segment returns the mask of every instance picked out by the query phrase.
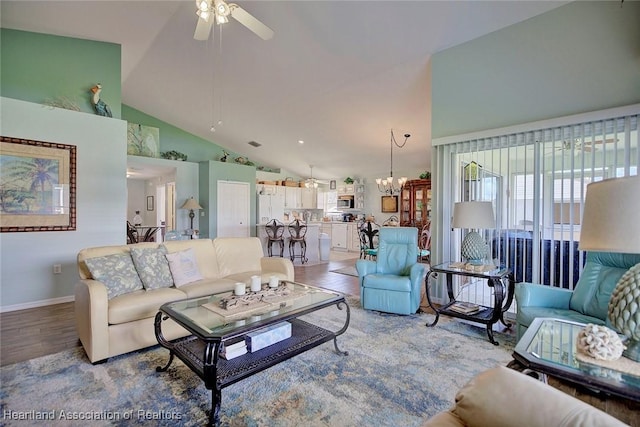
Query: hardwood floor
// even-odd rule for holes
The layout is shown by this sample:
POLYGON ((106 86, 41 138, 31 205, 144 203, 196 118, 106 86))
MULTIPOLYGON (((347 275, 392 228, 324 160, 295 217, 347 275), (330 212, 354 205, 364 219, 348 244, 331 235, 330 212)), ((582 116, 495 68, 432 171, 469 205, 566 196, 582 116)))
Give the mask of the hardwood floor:
MULTIPOLYGON (((59 352, 69 348, 80 346, 80 342, 76 332, 74 312, 74 304, 70 302, 48 306, 10 312, 0 314, 0 366, 3 366, 38 357, 59 352)), ((357 277, 330 272, 337 269, 355 264, 355 258, 345 258, 351 256, 357 257, 357 254, 332 254, 331 261, 327 263, 309 266, 301 266, 295 265, 295 279, 300 282, 332 290, 346 294, 354 295, 359 293, 358 281, 357 277)))

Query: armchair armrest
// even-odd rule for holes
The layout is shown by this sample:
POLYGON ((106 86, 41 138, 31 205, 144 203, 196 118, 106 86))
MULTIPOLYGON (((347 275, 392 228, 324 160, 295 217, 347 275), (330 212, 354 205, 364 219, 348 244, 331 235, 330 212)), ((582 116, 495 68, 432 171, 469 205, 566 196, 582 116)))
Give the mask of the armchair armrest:
POLYGON ((573 293, 570 289, 556 288, 544 285, 524 282, 516 284, 515 289, 515 296, 518 309, 521 307, 530 307, 528 306, 555 308, 560 309, 569 309, 570 300, 573 293))
POLYGON ((420 263, 416 263, 411 267, 410 274, 410 279, 412 286, 413 291, 418 293, 418 296, 420 293, 420 289, 425 277, 426 273, 426 268, 424 264, 420 263))
POLYGON ((268 257, 261 257, 261 270, 264 272, 269 272, 280 273, 286 275, 287 280, 293 281, 295 274, 293 263, 288 259, 284 258, 268 257))
POLYGON ((370 260, 358 259, 356 262, 356 269, 361 282, 363 277, 367 275, 375 273, 377 270, 377 266, 375 261, 370 260))
POLYGON ((82 279, 76 284, 75 293, 75 303, 74 303, 77 332, 84 348, 89 358, 92 363, 109 358, 108 306, 108 295, 106 286, 101 282, 91 279, 82 279))

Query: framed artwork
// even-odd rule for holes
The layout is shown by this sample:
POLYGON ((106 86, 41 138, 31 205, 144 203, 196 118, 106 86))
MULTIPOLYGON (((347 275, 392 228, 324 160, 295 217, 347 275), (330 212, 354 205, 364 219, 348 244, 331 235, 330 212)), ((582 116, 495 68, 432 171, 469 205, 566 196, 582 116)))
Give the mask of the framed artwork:
POLYGON ((159 128, 141 125, 140 124, 128 123, 127 126, 127 154, 132 155, 159 158, 159 128))
POLYGON ((154 196, 147 196, 147 211, 153 211, 154 209, 154 196))
POLYGON ((384 213, 394 213, 398 212, 398 196, 381 196, 381 211, 384 213))
POLYGON ((61 231, 69 231, 76 230, 76 146, 70 145, 0 136, 0 232, 61 231))

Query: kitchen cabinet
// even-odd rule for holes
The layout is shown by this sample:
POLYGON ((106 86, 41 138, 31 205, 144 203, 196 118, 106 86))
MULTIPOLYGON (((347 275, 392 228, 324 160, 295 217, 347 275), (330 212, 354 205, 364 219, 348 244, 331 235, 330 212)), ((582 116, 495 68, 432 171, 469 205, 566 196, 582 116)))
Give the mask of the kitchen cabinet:
POLYGON ((284 186, 285 194, 285 209, 299 209, 299 203, 301 192, 301 187, 294 187, 284 186))
POLYGON ((355 209, 364 210, 365 206, 365 188, 364 184, 355 184, 354 187, 354 207, 355 209))
POLYGON ((348 250, 349 235, 348 234, 348 223, 338 223, 336 224, 332 224, 332 229, 331 238, 332 248, 346 250, 348 250))
POLYGON ((432 200, 431 187, 431 180, 426 179, 408 180, 403 189, 401 194, 400 207, 400 226, 412 226, 421 229, 431 218, 431 204, 432 200))
POLYGON ((300 188, 301 191, 300 202, 298 207, 302 209, 316 209, 318 205, 317 202, 317 189, 313 188, 300 188))
POLYGON ((360 251, 360 239, 358 227, 358 223, 349 223, 348 228, 349 239, 348 246, 349 251, 358 252, 360 251))
POLYGON ((259 194, 257 202, 257 224, 265 224, 274 218, 282 222, 284 215, 284 199, 282 195, 274 194, 259 194))

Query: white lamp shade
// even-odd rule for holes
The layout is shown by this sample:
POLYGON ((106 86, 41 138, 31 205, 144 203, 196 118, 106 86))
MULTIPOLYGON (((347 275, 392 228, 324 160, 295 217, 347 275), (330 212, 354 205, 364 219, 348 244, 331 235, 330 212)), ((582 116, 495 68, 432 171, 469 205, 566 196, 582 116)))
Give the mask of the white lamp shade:
POLYGON ((492 203, 490 202, 472 201, 470 202, 461 202, 455 203, 454 207, 453 222, 452 226, 455 228, 478 229, 491 229, 495 228, 495 220, 492 203))
POLYGON ((640 210, 640 176, 609 179, 589 184, 587 188, 580 237, 579 249, 583 251, 596 251, 630 253, 640 253, 640 222, 639 218, 640 210))
POLYGON ((198 210, 203 209, 196 200, 192 197, 191 196, 181 207, 181 209, 198 210))

